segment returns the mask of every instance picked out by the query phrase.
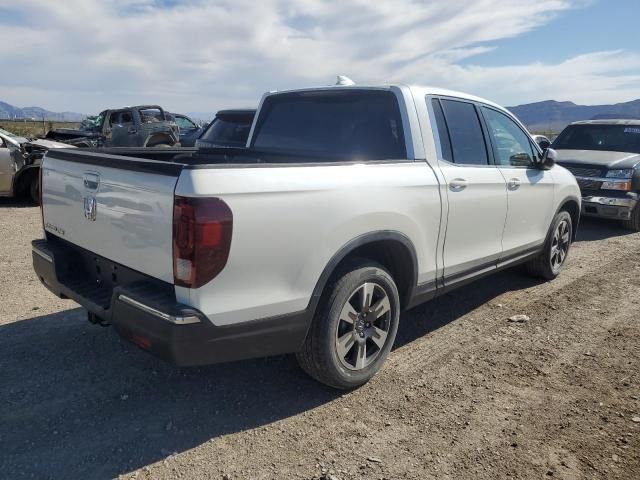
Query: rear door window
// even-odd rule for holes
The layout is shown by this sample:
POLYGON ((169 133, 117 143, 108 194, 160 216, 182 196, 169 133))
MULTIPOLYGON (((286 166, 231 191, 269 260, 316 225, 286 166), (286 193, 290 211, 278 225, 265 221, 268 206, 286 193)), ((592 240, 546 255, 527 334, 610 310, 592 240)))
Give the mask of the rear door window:
POLYGON ((268 97, 263 104, 254 136, 253 147, 259 149, 307 155, 325 160, 371 160, 406 159, 407 155, 400 110, 395 93, 388 91, 366 90, 299 92, 268 97))
POLYGON ((451 144, 452 156, 452 161, 457 164, 472 165, 488 165, 489 161, 486 144, 482 128, 475 105, 471 103, 456 100, 440 99, 451 144))
POLYGON ((145 108, 138 111, 140 115, 142 123, 153 123, 165 121, 165 117, 164 116, 163 111, 157 108, 145 108))

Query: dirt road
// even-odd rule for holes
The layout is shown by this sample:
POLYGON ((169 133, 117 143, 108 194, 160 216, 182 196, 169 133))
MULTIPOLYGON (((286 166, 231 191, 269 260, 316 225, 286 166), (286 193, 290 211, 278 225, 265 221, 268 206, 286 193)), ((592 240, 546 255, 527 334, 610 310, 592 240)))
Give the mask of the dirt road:
POLYGON ((293 479, 565 478, 640 479, 640 237, 610 224, 584 220, 564 274, 552 283, 537 283, 518 271, 506 272, 479 281, 402 315, 396 347, 382 372, 360 390, 344 394, 320 386, 303 375, 290 356, 186 370, 171 367, 119 339, 111 330, 90 325, 75 304, 55 298, 37 282, 31 268, 29 241, 41 234, 38 209, 0 201, 0 478, 130 478, 293 479), (509 322, 513 314, 526 314, 529 321, 509 322))

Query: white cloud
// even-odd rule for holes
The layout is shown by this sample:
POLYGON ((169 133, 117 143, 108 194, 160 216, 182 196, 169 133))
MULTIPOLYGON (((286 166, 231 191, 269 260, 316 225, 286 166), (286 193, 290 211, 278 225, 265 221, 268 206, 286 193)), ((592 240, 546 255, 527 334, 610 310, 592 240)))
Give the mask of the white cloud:
POLYGON ((174 110, 207 111, 225 107, 254 105, 265 90, 330 83, 339 72, 366 83, 390 80, 432 84, 473 92, 506 104, 553 98, 595 103, 640 96, 637 79, 640 72, 640 57, 624 52, 589 53, 555 65, 538 64, 498 67, 462 66, 458 62, 489 50, 485 42, 517 36, 538 27, 541 18, 552 19, 554 15, 582 4, 585 0, 449 0, 445 2, 344 0, 340 1, 298 0, 230 0, 177 2, 146 0, 125 1, 69 0, 54 3, 49 0, 0 0, 0 7, 14 11, 25 20, 19 25, 0 25, 0 44, 16 46, 0 53, 0 63, 11 75, 0 75, 0 98, 20 105, 38 104, 51 109, 94 112, 103 107, 155 101, 174 110))

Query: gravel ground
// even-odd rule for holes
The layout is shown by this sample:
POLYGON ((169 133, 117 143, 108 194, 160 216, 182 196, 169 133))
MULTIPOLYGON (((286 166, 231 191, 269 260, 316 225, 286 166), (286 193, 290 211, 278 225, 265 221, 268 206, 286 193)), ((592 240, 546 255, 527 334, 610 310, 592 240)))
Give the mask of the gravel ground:
POLYGON ((548 478, 640 478, 640 235, 627 233, 614 224, 584 220, 564 273, 552 283, 537 283, 518 271, 505 272, 479 281, 402 315, 399 337, 383 371, 366 386, 344 395, 308 380, 289 356, 192 369, 175 369, 119 339, 111 330, 90 325, 76 304, 53 297, 32 274, 29 241, 41 235, 39 209, 0 200, 0 478, 111 478, 311 479, 548 478), (524 313, 530 319, 514 323, 509 317, 524 313))

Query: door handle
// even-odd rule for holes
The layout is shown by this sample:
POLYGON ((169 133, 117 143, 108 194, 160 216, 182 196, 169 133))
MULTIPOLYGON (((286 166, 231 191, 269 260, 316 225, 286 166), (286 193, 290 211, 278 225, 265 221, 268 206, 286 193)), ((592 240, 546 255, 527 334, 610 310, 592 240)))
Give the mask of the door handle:
POLYGON ((515 190, 519 188, 520 184, 520 180, 516 178, 513 178, 508 181, 508 188, 511 190, 515 190))
POLYGON ((464 190, 468 185, 466 180, 461 178, 458 178, 454 179, 449 182, 449 186, 450 190, 456 192, 464 190))
POLYGON ((137 132, 137 128, 133 127, 129 127, 128 130, 128 134, 136 134, 137 132))

